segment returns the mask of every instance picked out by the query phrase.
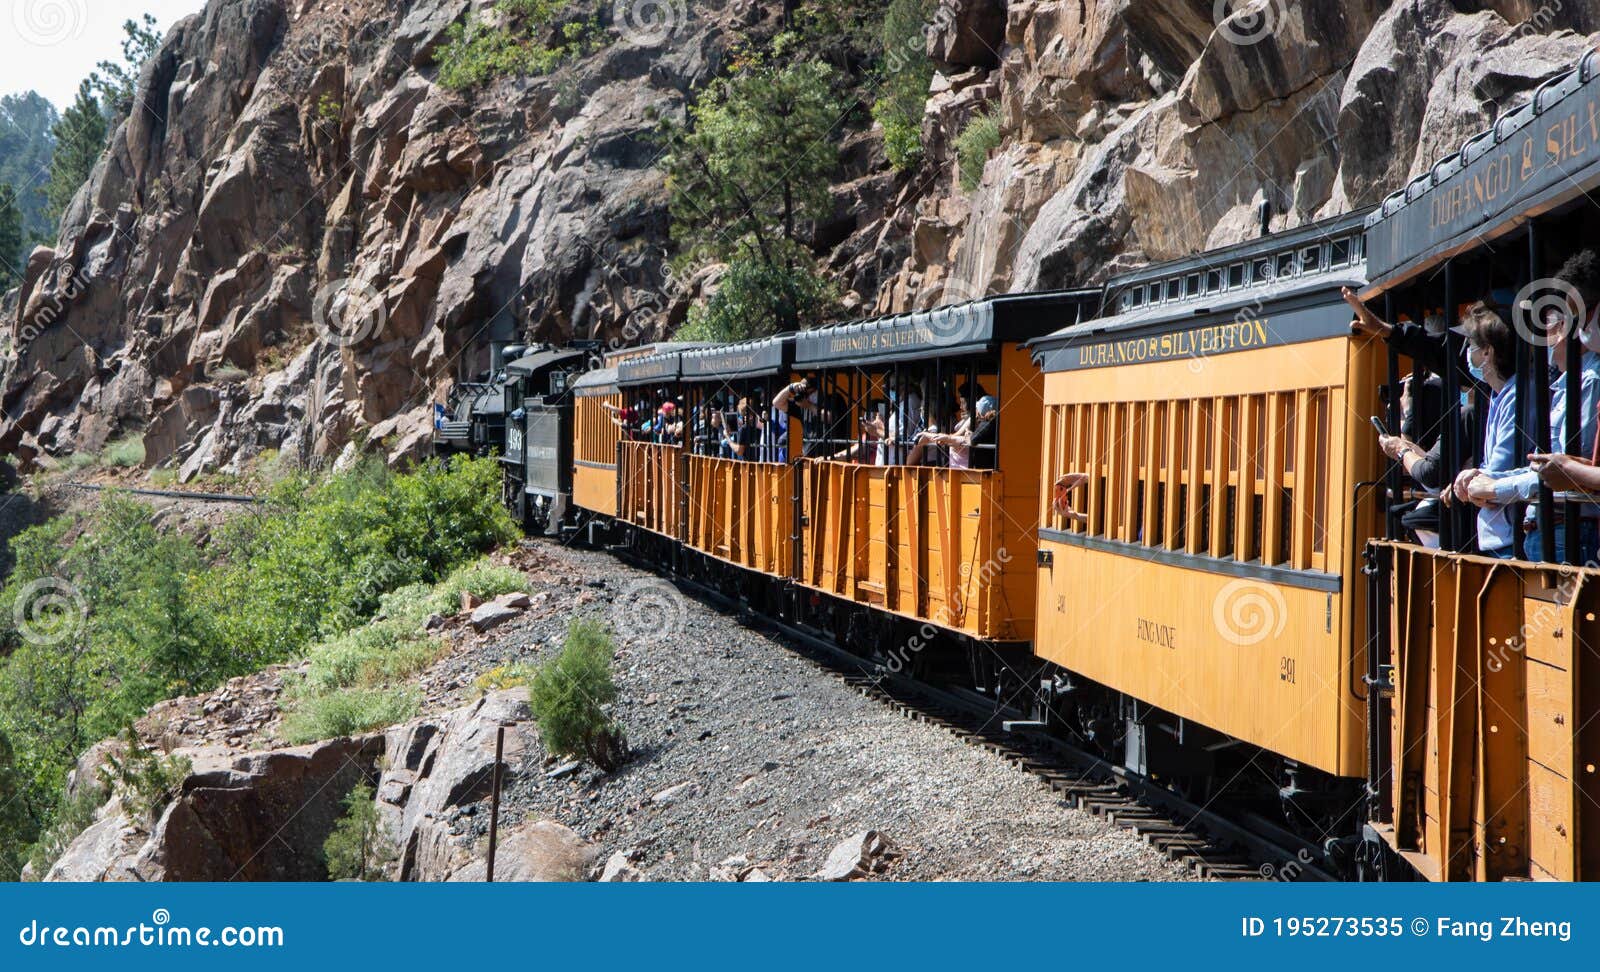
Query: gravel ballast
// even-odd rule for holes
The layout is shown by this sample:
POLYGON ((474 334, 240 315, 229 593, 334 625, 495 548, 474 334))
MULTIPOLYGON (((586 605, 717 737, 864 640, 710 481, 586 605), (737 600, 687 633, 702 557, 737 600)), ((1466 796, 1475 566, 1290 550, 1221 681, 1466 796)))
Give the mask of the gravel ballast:
MULTIPOLYGON (((499 664, 545 659, 558 648, 568 620, 575 613, 603 617, 618 633, 616 714, 634 752, 625 766, 609 776, 547 758, 535 743, 503 793, 502 820, 507 824, 534 817, 558 820, 600 846, 600 862, 620 853, 648 880, 736 879, 753 871, 775 880, 812 878, 842 841, 870 830, 887 838, 895 852, 873 878, 901 880, 1186 880, 1191 874, 1125 831, 1063 804, 1036 777, 936 726, 912 720, 856 691, 781 641, 683 594, 666 581, 601 553, 534 541, 522 552, 531 567, 532 609, 453 653, 425 676, 434 698, 469 697, 472 678, 499 664)), ((472 832, 486 826, 486 814, 474 813, 461 827, 472 832)))

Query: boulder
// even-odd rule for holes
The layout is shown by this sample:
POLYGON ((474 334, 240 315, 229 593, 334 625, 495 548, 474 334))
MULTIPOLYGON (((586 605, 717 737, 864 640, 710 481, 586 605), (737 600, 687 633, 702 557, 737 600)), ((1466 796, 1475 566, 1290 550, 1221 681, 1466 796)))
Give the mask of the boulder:
POLYGON ((850 836, 835 847, 816 876, 821 881, 849 881, 883 872, 891 862, 901 856, 900 851, 887 837, 875 830, 867 830, 850 836))
POLYGON ((522 613, 520 608, 512 607, 492 600, 473 609, 469 617, 469 622, 474 630, 481 633, 486 631, 522 613))
MULTIPOLYGON (((596 849, 571 829, 549 820, 534 820, 502 831, 497 844, 495 882, 562 882, 583 881, 591 869, 596 849)), ((487 863, 485 859, 475 859, 449 875, 448 880, 454 882, 487 880, 487 863)))
POLYGON ((601 882, 637 882, 645 880, 643 873, 631 863, 623 853, 618 852, 612 854, 607 860, 597 880, 601 882))

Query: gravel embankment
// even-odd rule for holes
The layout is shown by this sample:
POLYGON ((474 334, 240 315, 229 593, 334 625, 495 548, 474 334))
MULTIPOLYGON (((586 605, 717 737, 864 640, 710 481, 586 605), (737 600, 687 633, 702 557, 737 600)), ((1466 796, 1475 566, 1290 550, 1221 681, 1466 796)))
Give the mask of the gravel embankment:
MULTIPOLYGON (((424 677, 436 703, 468 698, 475 675, 505 662, 542 659, 555 649, 572 612, 604 616, 619 632, 617 716, 626 728, 634 756, 615 775, 600 776, 587 766, 551 777, 552 761, 522 767, 505 791, 502 813, 508 825, 530 816, 560 821, 601 846, 600 860, 623 851, 650 880, 704 880, 753 864, 774 880, 815 875, 838 842, 863 830, 878 830, 901 850, 883 876, 903 880, 1179 880, 1191 875, 1129 834, 1064 805, 1032 776, 936 727, 907 719, 853 690, 780 642, 681 594, 660 579, 601 553, 537 542, 521 555, 531 568, 534 608, 446 658, 424 677)), ((467 832, 486 828, 486 805, 456 824, 467 832)))

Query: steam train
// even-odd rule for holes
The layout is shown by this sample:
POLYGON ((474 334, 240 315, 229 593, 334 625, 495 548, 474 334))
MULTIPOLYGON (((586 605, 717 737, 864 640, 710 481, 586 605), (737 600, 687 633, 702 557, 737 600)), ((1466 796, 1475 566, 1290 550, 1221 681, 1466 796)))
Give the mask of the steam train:
MULTIPOLYGON (((1352 331, 1347 287, 1393 322, 1442 324, 1443 462, 1451 470, 1473 465, 1483 416, 1457 404, 1470 387, 1454 322, 1474 300, 1537 288, 1563 255, 1597 241, 1588 193, 1600 183, 1600 55, 1593 54, 1374 209, 1114 276, 1102 288, 997 296, 916 313, 841 323, 727 346, 659 344, 508 366, 502 409, 507 500, 531 529, 624 546, 664 569, 717 587, 762 613, 824 634, 891 669, 973 689, 1198 802, 1214 798, 1300 836, 1319 864, 1360 879, 1561 880, 1600 878, 1600 621, 1600 571, 1541 562, 1537 550, 1506 561, 1471 553, 1472 529, 1460 507, 1440 511, 1438 547, 1416 542, 1401 512, 1429 501, 1377 447, 1375 426, 1401 427, 1401 384, 1424 370, 1383 340, 1352 331)), ((1543 348, 1519 351, 1516 384, 1532 415, 1549 409, 1553 384, 1543 348)), ((1523 445, 1546 451, 1563 430, 1518 416, 1523 445)), ((1547 536, 1562 503, 1549 495, 1536 513, 1547 536)))

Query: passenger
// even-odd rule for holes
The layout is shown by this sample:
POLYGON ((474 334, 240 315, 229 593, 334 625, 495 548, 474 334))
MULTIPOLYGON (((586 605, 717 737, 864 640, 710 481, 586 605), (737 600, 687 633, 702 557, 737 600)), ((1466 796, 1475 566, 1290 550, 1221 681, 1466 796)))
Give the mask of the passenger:
POLYGON ((1062 475, 1054 482, 1052 506, 1055 512, 1064 517, 1069 524, 1089 524, 1089 516, 1085 513, 1076 511, 1072 504, 1071 491, 1087 483, 1089 477, 1086 473, 1070 472, 1062 475))
POLYGON ((919 439, 919 446, 941 446, 947 450, 949 469, 982 469, 993 468, 994 456, 993 447, 998 405, 993 397, 985 395, 978 399, 975 417, 962 419, 952 433, 924 432, 919 439), (980 448, 986 444, 992 448, 980 448))
POLYGON ((1382 338, 1404 356, 1412 358, 1434 374, 1442 374, 1444 370, 1445 342, 1444 318, 1428 316, 1421 325, 1413 322, 1402 322, 1397 326, 1382 320, 1368 308, 1350 288, 1344 287, 1341 292, 1342 297, 1356 314, 1350 325, 1353 332, 1382 338))
MULTIPOLYGON (((1555 334, 1550 346, 1551 382, 1549 423, 1553 442, 1563 442, 1566 426, 1567 354, 1571 330, 1560 316, 1545 325, 1555 334)), ((1596 435, 1596 407, 1600 400, 1600 356, 1585 348, 1580 350, 1580 433, 1577 454, 1587 456, 1593 453, 1596 435)), ((1540 483, 1539 473, 1530 464, 1494 478, 1492 485, 1477 481, 1475 502, 1487 501, 1500 506, 1537 500, 1540 483)), ((1565 529, 1556 531, 1554 549, 1556 562, 1586 562, 1593 559, 1600 548, 1600 527, 1594 506, 1574 507, 1582 518, 1580 525, 1580 547, 1576 561, 1568 561, 1565 529)), ((1526 534, 1524 548, 1527 559, 1538 559, 1542 551, 1542 539, 1538 529, 1537 506, 1536 502, 1527 508, 1522 528, 1526 534)), ((1552 517, 1553 524, 1562 524, 1566 510, 1559 504, 1552 517)))
POLYGON ((702 445, 703 454, 719 457, 724 457, 725 428, 721 411, 715 407, 710 407, 706 419, 707 432, 702 445))
MULTIPOLYGON (((1442 455, 1444 436, 1434 429, 1431 446, 1425 449, 1414 440, 1412 431, 1423 424, 1416 416, 1416 407, 1412 392, 1413 382, 1411 376, 1407 376, 1402 382, 1401 406, 1403 435, 1379 435, 1379 449, 1391 459, 1400 462, 1405 473, 1430 494, 1437 494, 1444 486, 1442 455)), ((1403 504, 1402 526, 1415 532, 1417 539, 1424 547, 1437 548, 1440 540, 1439 501, 1435 496, 1429 496, 1412 504, 1403 504)), ((1437 392, 1438 383, 1423 383, 1424 393, 1431 389, 1437 392)))
POLYGON ((751 461, 757 460, 757 447, 759 443, 759 431, 754 410, 747 398, 741 398, 737 407, 737 427, 726 434, 724 441, 733 458, 751 461))
POLYGON ((811 388, 808 380, 802 379, 785 386, 774 398, 772 404, 773 409, 801 422, 803 428, 812 433, 805 437, 804 451, 807 458, 830 458, 836 445, 848 439, 850 423, 848 404, 842 395, 835 393, 820 402, 816 391, 811 388))
POLYGON ((601 402, 602 407, 607 411, 610 421, 622 430, 626 439, 633 440, 640 438, 638 423, 636 419, 637 409, 633 407, 614 405, 608 402, 601 402))
POLYGON ((1479 553, 1506 560, 1514 554, 1512 525, 1508 511, 1493 502, 1493 475, 1506 473, 1516 467, 1516 426, 1515 333, 1503 313, 1481 301, 1468 308, 1460 328, 1467 340, 1465 355, 1468 372, 1491 389, 1483 440, 1483 466, 1463 469, 1456 476, 1450 492, 1456 500, 1478 504, 1477 528, 1479 553))
POLYGON ((910 459, 910 453, 914 453, 916 440, 926 425, 923 407, 923 398, 920 379, 907 388, 903 401, 892 387, 888 394, 890 410, 885 429, 884 443, 880 448, 879 464, 915 464, 910 459))
POLYGON ((876 464, 885 431, 885 421, 881 415, 873 414, 862 421, 862 432, 857 441, 845 449, 832 454, 831 459, 876 464))

